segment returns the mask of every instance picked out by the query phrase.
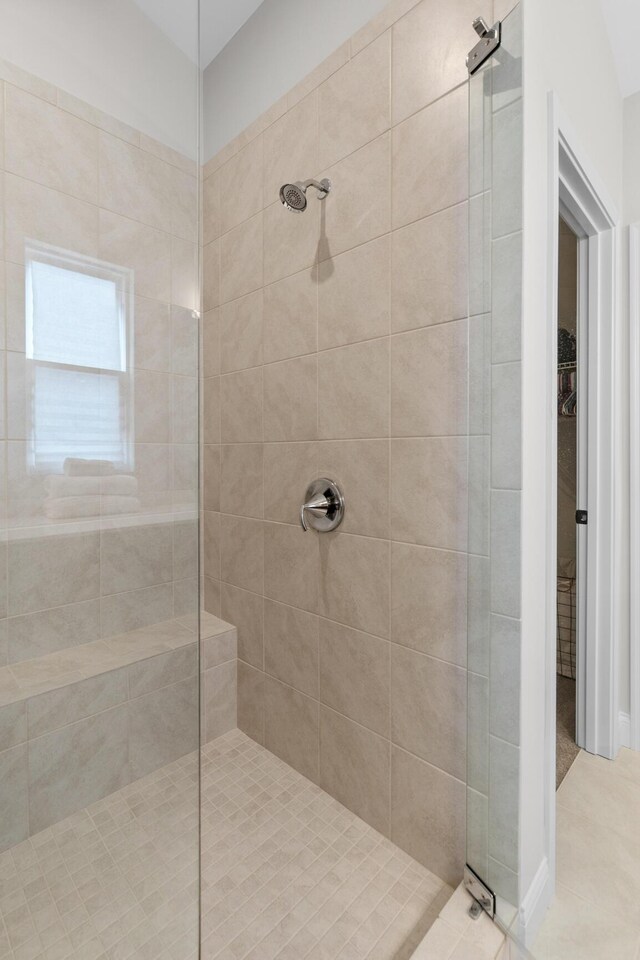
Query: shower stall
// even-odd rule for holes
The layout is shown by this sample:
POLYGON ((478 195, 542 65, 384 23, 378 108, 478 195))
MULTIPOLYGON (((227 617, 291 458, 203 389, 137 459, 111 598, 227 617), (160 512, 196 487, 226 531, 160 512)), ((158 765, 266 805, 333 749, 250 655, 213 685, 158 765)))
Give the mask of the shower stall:
POLYGON ((344 7, 325 0, 301 22, 272 0, 246 4, 242 13, 207 2, 5 0, 0 6, 3 259, 0 625, 0 957, 9 960, 330 960, 409 960, 470 868, 492 890, 504 926, 517 906, 517 701, 490 701, 491 683, 518 690, 516 590, 517 443, 504 418, 519 389, 519 174, 521 71, 519 8, 502 17, 501 48, 470 80, 465 59, 474 42, 473 17, 494 23, 493 3, 454 2, 435 12, 431 0, 366 0, 344 7))

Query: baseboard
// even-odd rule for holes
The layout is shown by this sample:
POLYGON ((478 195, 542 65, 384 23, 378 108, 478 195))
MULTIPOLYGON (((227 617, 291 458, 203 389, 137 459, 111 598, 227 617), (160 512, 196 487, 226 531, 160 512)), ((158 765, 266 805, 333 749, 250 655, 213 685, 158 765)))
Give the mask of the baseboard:
POLYGON ((631 729, 631 721, 630 714, 620 711, 619 714, 618 730, 619 746, 633 749, 631 729))
POLYGON ((546 855, 541 862, 530 886, 522 900, 519 915, 519 939, 526 947, 530 948, 544 919, 545 915, 553 897, 552 882, 548 860, 546 855))

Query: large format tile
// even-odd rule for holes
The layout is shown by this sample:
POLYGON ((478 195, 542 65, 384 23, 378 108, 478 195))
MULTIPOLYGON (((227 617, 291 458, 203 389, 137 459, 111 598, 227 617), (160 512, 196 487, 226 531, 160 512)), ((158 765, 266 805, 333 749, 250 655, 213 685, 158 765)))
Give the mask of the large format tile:
POLYGON ((278 198, 280 188, 283 184, 315 177, 318 169, 318 113, 317 94, 315 91, 296 104, 266 130, 264 134, 264 194, 267 205, 278 198))
POLYGON ((198 743, 198 677, 194 677, 174 683, 137 699, 129 703, 130 745, 130 761, 132 778, 139 778, 156 769, 181 757, 195 749, 198 743))
POLYGON ((321 613, 328 618, 380 637, 388 637, 390 608, 389 562, 390 546, 388 541, 337 533, 321 540, 319 546, 320 554, 319 601, 321 613))
POLYGON ((392 235, 393 269, 391 279, 392 332, 399 332, 464 318, 468 309, 468 210, 466 204, 460 204, 394 231, 392 235))
MULTIPOLYGON (((120 705, 96 716, 82 720, 31 741, 29 747, 29 821, 31 833, 35 833, 63 819, 85 806, 121 788, 131 779, 128 756, 128 714, 126 705, 120 705)), ((154 769, 153 760, 147 770, 154 769)))
POLYGON ((230 584, 223 583, 221 591, 221 612, 224 619, 236 627, 238 640, 238 657, 259 669, 263 669, 263 597, 240 589, 230 584))
POLYGON ((391 450, 391 519, 393 539, 464 552, 467 545, 467 506, 466 502, 467 472, 466 440, 462 438, 392 439, 391 450))
POLYGON ((189 679, 198 676, 198 648, 196 643, 189 643, 184 646, 132 664, 127 669, 130 699, 134 699, 182 680, 189 679))
POLYGON ((427 327, 410 333, 392 336, 391 341, 391 434, 396 437, 407 436, 453 436, 466 434, 467 414, 467 324, 465 320, 427 327))
POLYGON ((109 637, 171 619, 173 615, 173 583, 167 583, 102 598, 100 604, 101 637, 109 637))
POLYGON ((266 677, 264 683, 265 717, 265 747, 288 763, 301 773, 314 781, 318 781, 318 745, 319 703, 298 691, 270 677, 266 677))
POLYGON ((203 685, 202 694, 203 701, 201 710, 204 714, 204 734, 206 743, 236 728, 237 724, 237 663, 234 659, 203 671, 202 680, 203 685))
POLYGON ((170 523, 109 529, 101 532, 100 555, 100 575, 102 595, 115 594, 129 590, 166 582, 172 580, 173 566, 173 529, 170 523))
POLYGON ((8 644, 8 663, 32 659, 80 644, 97 640, 99 636, 99 601, 95 599, 77 603, 73 603, 22 616, 10 618, 7 622, 8 644))
POLYGON ((385 737, 389 737, 389 670, 390 644, 386 641, 324 619, 320 623, 320 699, 326 705, 385 737))
POLYGON ((27 745, 23 744, 0 753, 0 804, 3 814, 0 820, 0 852, 12 847, 29 837, 28 771, 27 766, 27 745))
POLYGON ((385 437, 389 436, 389 340, 387 338, 343 347, 320 354, 318 360, 318 392, 319 438, 324 439, 347 439, 385 437))
POLYGON ((584 960, 600 960, 607 955, 615 956, 617 960, 638 960, 639 928, 619 912, 603 906, 599 901, 597 905, 559 883, 556 889, 555 897, 545 917, 533 945, 534 954, 545 960, 567 960, 570 956, 584 960))
POLYGON ((305 532, 298 526, 275 523, 266 523, 265 528, 264 552, 265 556, 265 596, 277 601, 301 608, 310 612, 318 612, 320 564, 317 539, 311 532, 305 532))
POLYGON ((466 85, 439 100, 394 128, 393 135, 393 227, 399 227, 466 200, 468 193, 467 155, 468 149, 467 110, 467 92, 466 85), (424 175, 425 165, 429 176, 424 175))
POLYGON ((260 594, 263 589, 264 565, 263 536, 263 523, 258 520, 222 515, 221 520, 221 579, 238 587, 260 594))
POLYGON ((241 297, 261 287, 263 282, 263 215, 260 213, 236 227, 220 240, 220 267, 221 275, 220 286, 222 303, 241 297))
POLYGON ((391 659, 391 698, 392 740, 398 745, 462 781, 466 779, 467 675, 464 669, 402 647, 393 645, 391 659))
MULTIPOLYGON (((23 178, 5 174, 4 181, 5 221, 5 256, 7 260, 17 264, 24 263, 26 239, 51 244, 68 251, 94 256, 98 255, 98 211, 96 206, 23 178)), ((122 258, 108 245, 102 255, 120 265, 126 264, 127 260, 122 258)))
POLYGON ((334 186, 328 197, 322 201, 321 224, 323 232, 319 260, 323 261, 384 234, 391 228, 390 179, 391 154, 390 134, 387 133, 363 147, 325 171, 322 175, 330 178, 334 186))
POLYGON ((220 378, 220 400, 221 438, 223 443, 252 443, 261 442, 263 438, 263 372, 261 367, 225 375, 220 378))
POLYGON ((315 439, 317 432, 318 406, 317 371, 317 361, 315 355, 285 361, 269 365, 264 368, 264 436, 266 441, 294 441, 315 439))
POLYGON ((319 687, 318 644, 319 621, 317 616, 295 608, 268 600, 264 601, 264 666, 265 672, 311 697, 318 698, 319 687))
POLYGON ((100 205, 104 208, 169 233, 171 227, 171 207, 169 201, 171 186, 171 167, 150 153, 101 131, 100 136, 100 169, 99 173, 100 205))
POLYGON ((265 501, 265 518, 284 523, 298 524, 300 511, 308 485, 318 474, 316 445, 312 442, 284 442, 264 444, 264 476, 266 496, 265 501))
POLYGON ((341 440, 337 441, 323 441, 317 445, 318 474, 337 481, 345 498, 346 509, 340 528, 341 532, 384 538, 389 537, 389 440, 341 440))
POLYGON ((391 779, 391 839, 452 886, 456 886, 461 881, 465 860, 465 784, 398 747, 393 747, 391 779), (427 796, 430 803, 424 803, 427 796))
POLYGON ((220 314, 220 337, 221 371, 225 373, 260 365, 263 360, 263 291, 259 290, 221 306, 220 314))
POLYGON ((467 562, 464 554, 393 542, 391 550, 391 640, 450 663, 465 667, 467 654, 467 562))
POLYGON ((388 234, 318 264, 318 345, 321 350, 384 336, 389 334, 391 266, 391 242, 388 234))
POLYGON ((320 713, 320 785, 343 804, 376 829, 388 834, 389 826, 389 773, 390 767, 389 742, 371 731, 323 706, 320 713))
POLYGON ((306 270, 266 287, 264 293, 264 361, 269 363, 315 352, 317 347, 318 290, 315 276, 312 270, 306 270))
POLYGON ((136 293, 140 296, 168 302, 171 298, 171 245, 169 235, 154 228, 106 210, 101 210, 99 222, 100 236, 100 256, 104 259, 133 270, 136 293))
POLYGON ((481 15, 493 23, 490 1, 479 5, 472 0, 461 0, 452 5, 443 5, 436 0, 423 0, 395 24, 393 30, 393 123, 399 122, 468 80, 465 59, 473 40, 473 33, 469 38, 469 28, 474 18, 481 15))
POLYGON ((9 615, 25 614, 48 608, 90 599, 99 596, 99 533, 88 533, 75 535, 57 535, 11 541, 8 546, 8 573, 9 615))
POLYGON ((259 744, 264 744, 264 687, 265 675, 261 670, 257 670, 238 659, 237 669, 238 695, 237 710, 238 728, 259 744))
POLYGON ((263 185, 261 173, 263 164, 263 140, 260 135, 242 149, 221 168, 217 175, 219 183, 220 232, 224 234, 261 211, 263 207, 263 185))
POLYGON ((245 444, 237 443, 222 446, 221 475, 221 509, 223 513, 247 517, 261 518, 263 514, 263 444, 245 444))
POLYGON ((319 89, 319 167, 326 167, 332 165, 383 133, 390 127, 391 52, 391 33, 387 32, 362 51, 321 85, 319 89))
POLYGON ((97 203, 98 173, 98 132, 94 126, 15 86, 7 83, 5 111, 5 169, 39 183, 88 202, 97 203))
MULTIPOLYGON (((309 205, 302 216, 286 210, 279 199, 264 211, 264 282, 269 284, 298 273, 312 266, 318 259, 318 253, 322 238, 320 227, 321 203, 316 198, 315 191, 310 190, 308 196, 309 205)), ((297 173, 287 179, 297 180, 297 173)))
POLYGON ((127 671, 123 669, 114 671, 80 681, 32 698, 27 701, 27 712, 30 738, 33 739, 77 721, 98 714, 125 702, 128 698, 127 671))

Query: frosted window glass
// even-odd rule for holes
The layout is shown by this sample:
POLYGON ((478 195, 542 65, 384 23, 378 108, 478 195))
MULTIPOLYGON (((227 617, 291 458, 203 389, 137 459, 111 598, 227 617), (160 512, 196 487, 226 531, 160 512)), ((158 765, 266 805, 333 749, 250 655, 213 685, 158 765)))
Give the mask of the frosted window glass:
POLYGON ((125 357, 123 349, 118 288, 115 281, 33 260, 30 266, 31 278, 31 308, 32 324, 29 356, 34 359, 80 366, 117 370, 125 370, 125 357))

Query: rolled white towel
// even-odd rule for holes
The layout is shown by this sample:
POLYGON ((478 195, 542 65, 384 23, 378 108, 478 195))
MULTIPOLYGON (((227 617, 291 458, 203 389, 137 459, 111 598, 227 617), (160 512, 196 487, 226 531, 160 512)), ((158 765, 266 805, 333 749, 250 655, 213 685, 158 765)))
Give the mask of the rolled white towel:
POLYGON ((140 501, 137 497, 117 496, 81 496, 77 497, 49 498, 44 500, 44 512, 48 519, 75 519, 120 514, 135 513, 140 510, 140 501))
POLYGON ((136 497, 139 489, 136 477, 122 474, 116 474, 111 476, 78 476, 50 475, 45 478, 45 488, 48 494, 52 498, 95 496, 100 495, 131 496, 136 497))
POLYGON ((65 458, 63 466, 64 474, 68 476, 105 476, 115 474, 115 466, 111 461, 95 459, 71 458, 65 458))

